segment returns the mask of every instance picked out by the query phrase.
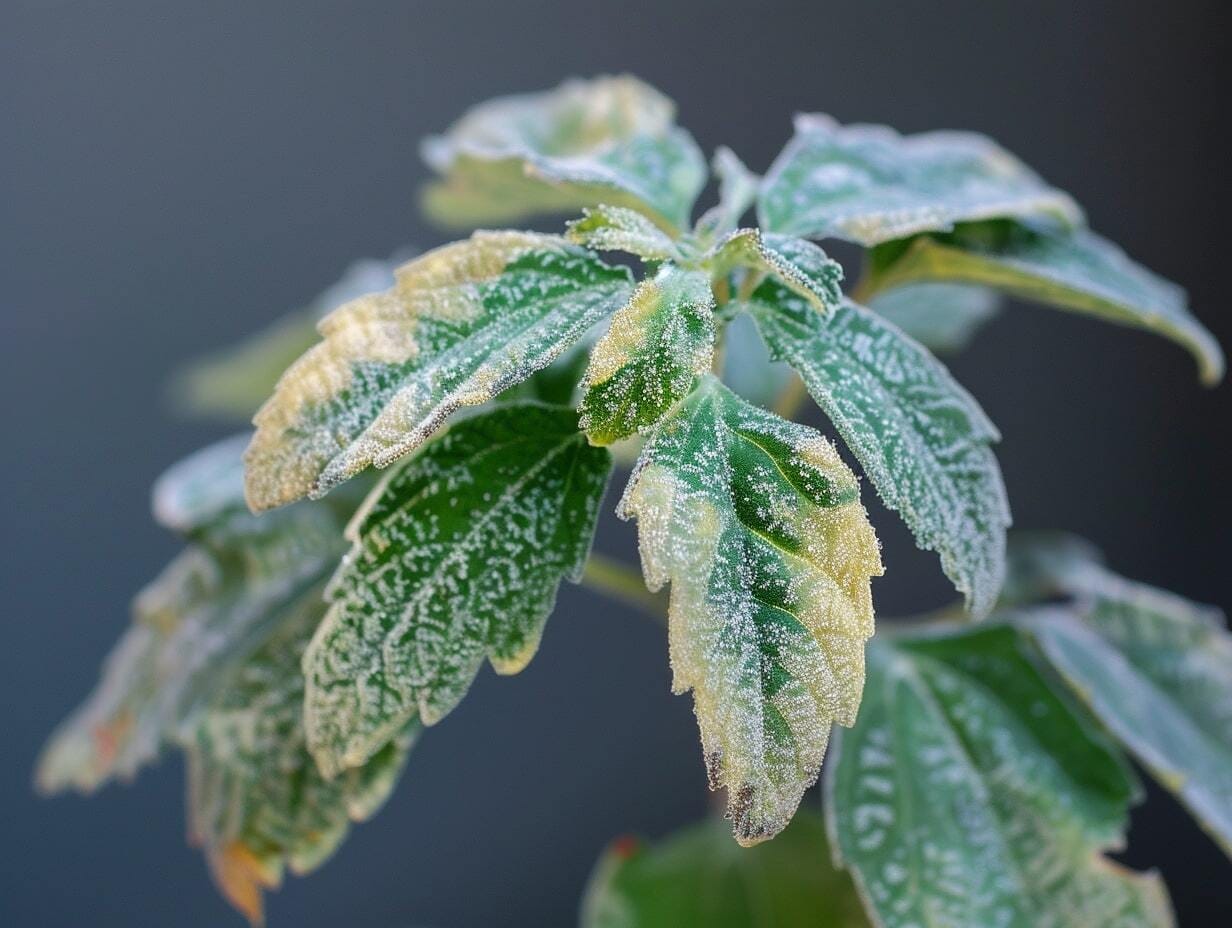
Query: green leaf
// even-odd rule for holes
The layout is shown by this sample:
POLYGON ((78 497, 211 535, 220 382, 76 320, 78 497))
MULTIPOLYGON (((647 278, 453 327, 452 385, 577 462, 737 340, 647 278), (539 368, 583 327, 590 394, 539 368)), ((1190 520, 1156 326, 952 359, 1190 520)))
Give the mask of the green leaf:
POLYGON ((940 283, 921 283, 897 287, 877 294, 867 303, 870 308, 935 354, 954 354, 965 348, 977 332, 999 312, 999 297, 995 291, 983 287, 940 283))
POLYGON ((1199 606, 1172 594, 1123 579, 1089 562, 1069 569, 1063 584, 1078 597, 1071 611, 1055 610, 1026 624, 1050 661, 1105 725, 1165 787, 1175 794, 1226 852, 1232 857, 1232 642, 1219 609, 1199 606))
POLYGON ((737 155, 729 148, 720 145, 712 160, 712 170, 718 180, 719 202, 702 216, 696 224, 697 233, 703 237, 724 235, 735 229, 744 215, 754 203, 761 178, 749 170, 737 155))
POLYGON ((631 838, 617 839, 598 862, 591 877, 582 906, 581 928, 681 928, 692 925, 707 928, 745 928, 763 926, 778 928, 866 928, 869 924, 849 876, 832 867, 823 821, 815 812, 802 810, 776 840, 747 850, 733 845, 722 822, 713 818, 679 832, 650 848, 631 838))
POLYGON ((888 507, 900 513, 922 547, 939 552, 945 572, 977 614, 985 614, 995 602, 1004 574, 1005 532, 1011 518, 999 467, 989 445, 1000 437, 976 402, 927 351, 871 311, 848 301, 829 321, 816 313, 808 303, 769 281, 757 289, 745 305, 756 321, 774 357, 791 364, 854 453, 888 507))
POLYGON ((558 237, 520 232, 478 232, 468 240, 440 248, 399 269, 395 288, 345 304, 320 323, 324 339, 285 372, 274 394, 255 417, 257 431, 247 455, 247 500, 254 509, 270 509, 306 495, 317 497, 371 465, 383 467, 419 446, 459 407, 479 405, 552 362, 596 322, 626 301, 632 289, 629 274, 558 237))
POLYGON ((425 190, 425 209, 434 220, 453 226, 505 223, 541 214, 573 212, 582 207, 600 204, 629 207, 646 213, 668 231, 686 228, 695 199, 707 180, 706 162, 690 134, 674 125, 675 105, 658 91, 632 76, 620 76, 568 81, 549 91, 498 98, 472 108, 443 135, 425 140, 423 158, 443 178, 425 190))
POLYGON ((609 330, 594 348, 583 384, 580 424, 593 444, 608 445, 656 423, 689 389, 697 375, 710 369, 714 339, 714 300, 709 274, 664 264, 656 276, 642 282, 627 303, 613 318, 609 330))
POLYGON ((829 258, 821 248, 806 240, 752 229, 743 229, 733 233, 715 248, 713 262, 718 273, 724 274, 737 266, 772 275, 785 286, 809 301, 818 312, 831 313, 842 301, 841 283, 843 276, 842 266, 829 258))
POLYGON ((329 584, 330 609, 303 661, 308 682, 306 721, 309 743, 322 771, 330 776, 364 762, 414 717, 433 725, 461 700, 486 657, 500 674, 519 672, 533 656, 562 578, 579 579, 592 539, 597 509, 611 466, 609 453, 587 445, 572 410, 532 404, 507 404, 458 423, 378 485, 346 531, 353 548, 329 584))
POLYGON ((779 833, 790 820, 805 789, 816 780, 832 723, 853 723, 863 685, 863 645, 874 629, 869 577, 882 574, 877 541, 859 499, 858 481, 823 436, 747 404, 710 375, 651 434, 617 511, 622 518, 637 517, 644 576, 653 591, 671 581, 669 634, 675 693, 692 690, 711 788, 726 788, 736 839, 750 845, 779 833))
POLYGON ((1013 222, 987 222, 958 227, 952 234, 924 236, 883 246, 873 253, 873 290, 921 281, 955 281, 994 287, 1010 294, 1154 332, 1172 340, 1189 350, 1198 362, 1202 381, 1210 386, 1220 381, 1224 371, 1224 356, 1215 338, 1189 311, 1184 290, 1129 259, 1116 245, 1089 231, 1061 232, 1041 226, 1030 228, 1013 222))
POLYGON ((157 484, 156 507, 161 520, 190 534, 194 541, 133 602, 134 621, 105 663, 100 682, 88 699, 54 734, 40 758, 36 781, 48 793, 72 787, 89 792, 113 778, 131 778, 140 766, 154 759, 167 741, 177 739, 233 667, 276 625, 288 606, 325 575, 343 551, 341 515, 324 503, 306 503, 264 516, 253 516, 245 510, 238 476, 240 444, 233 438, 196 454, 167 473, 157 484))
POLYGON ((674 241, 657 226, 642 214, 634 210, 622 207, 602 205, 584 209, 582 218, 570 221, 567 225, 567 237, 576 244, 599 251, 623 251, 649 261, 660 261, 679 257, 674 241))
POLYGON ((393 281, 394 268, 415 254, 412 249, 402 248, 387 260, 367 259, 353 263, 338 281, 318 296, 308 307, 284 316, 240 343, 194 361, 176 375, 171 384, 172 400, 178 409, 188 414, 248 422, 261 403, 270 395, 283 371, 317 341, 316 325, 320 318, 340 305, 366 293, 386 289, 393 281))
POLYGON ((842 126, 824 114, 797 116, 794 136, 770 168, 762 184, 758 204, 760 224, 766 230, 811 238, 836 237, 869 246, 929 230, 948 230, 957 222, 1003 217, 1018 218, 1047 217, 1071 226, 1082 222, 1082 212, 1068 195, 1047 185, 1015 157, 981 134, 945 131, 902 136, 888 127, 861 125, 842 126))
POLYGON ((262 923, 262 888, 278 888, 287 865, 297 875, 320 867, 345 838, 351 821, 363 821, 375 813, 394 787, 419 728, 415 722, 396 735, 365 765, 331 781, 322 777, 307 749, 302 722, 304 680, 300 668, 301 655, 325 611, 321 587, 315 586, 289 609, 269 638, 237 668, 195 722, 194 729, 184 740, 189 780, 189 832, 193 841, 203 846, 217 883, 228 899, 255 924, 262 923))
POLYGON ((1054 694, 1021 649, 1019 637, 1010 626, 985 626, 872 643, 868 652, 868 682, 858 722, 837 744, 824 797, 841 861, 853 874, 867 904, 885 928, 924 925, 972 926, 1165 926, 1172 922, 1165 889, 1157 874, 1133 874, 1100 853, 1123 846, 1127 806, 1139 796, 1130 772, 1095 731, 1054 694))

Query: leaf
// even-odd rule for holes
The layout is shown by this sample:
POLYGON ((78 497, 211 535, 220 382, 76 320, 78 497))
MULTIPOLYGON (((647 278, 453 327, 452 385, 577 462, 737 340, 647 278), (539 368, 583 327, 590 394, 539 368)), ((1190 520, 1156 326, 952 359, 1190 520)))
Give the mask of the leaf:
POLYGON ((277 888, 286 866, 299 875, 320 867, 345 838, 350 822, 370 818, 387 798, 399 776, 419 728, 415 722, 394 737, 362 768, 353 769, 331 781, 321 775, 307 749, 302 722, 304 680, 299 666, 302 654, 325 609, 318 585, 293 605, 267 640, 237 668, 198 719, 191 734, 184 739, 188 756, 190 836, 204 847, 215 878, 226 897, 256 925, 262 922, 261 888, 277 888))
POLYGON ((708 274, 665 264, 655 276, 642 282, 627 303, 613 318, 609 330, 594 348, 583 383, 580 424, 593 444, 608 445, 656 423, 689 389, 697 375, 709 369, 713 355, 714 329, 712 314, 715 303, 708 274))
POLYGON ((1054 610, 1025 624, 1051 662, 1105 726, 1121 741, 1164 787, 1173 792, 1225 851, 1232 857, 1232 642, 1219 609, 1195 605, 1175 595, 1123 579, 1089 562, 1069 569, 1064 585, 1078 597, 1073 610, 1054 610))
POLYGON ((733 391, 753 404, 771 409, 795 375, 787 364, 772 360, 770 353, 752 319, 747 314, 737 314, 725 328, 722 379, 733 391))
POLYGON ((327 317, 320 326, 324 339, 285 372, 274 394, 254 418, 258 429, 247 454, 247 499, 254 510, 273 508, 306 495, 317 497, 371 465, 383 467, 419 446, 459 407, 479 405, 552 362, 596 322, 626 301, 631 290, 630 274, 555 236, 516 232, 478 232, 468 240, 437 249, 399 269, 395 288, 350 302, 327 317))
POLYGON ((736 839, 746 846, 773 836, 786 826, 805 791, 816 779, 832 723, 853 723, 863 684, 863 645, 874 629, 869 577, 882 574, 877 541, 858 497, 858 482, 824 437, 750 405, 708 376, 651 434, 617 511, 622 518, 637 517, 644 576, 652 591, 671 581, 669 636, 675 693, 692 690, 711 788, 726 788, 736 839))
POLYGON ((532 404, 507 404, 459 423, 381 483, 346 530, 353 548, 329 585, 330 610, 303 659, 308 683, 305 720, 310 748, 327 777, 367 761, 390 737, 416 716, 428 725, 436 723, 461 700, 486 657, 500 674, 518 673, 533 656, 562 577, 578 581, 591 543, 597 511, 611 465, 609 453, 586 445, 572 410, 532 404))
POLYGON ((869 246, 925 231, 950 229, 955 223, 999 217, 1018 218, 1045 217, 1072 226, 1082 223, 1082 212, 1068 195, 1047 185, 1015 157, 984 136, 973 133, 945 131, 903 136, 886 126, 841 125, 826 115, 798 115, 794 136, 766 174, 758 199, 759 223, 766 230, 809 238, 835 237, 869 246))
POLYGON ((872 289, 923 281, 956 281, 994 287, 1016 296, 1088 314, 1110 321, 1158 333, 1185 347, 1197 360, 1202 381, 1211 386, 1223 377, 1224 357, 1216 340, 1189 311, 1183 289, 1136 263, 1114 244, 1089 231, 1060 232, 1041 226, 1033 228, 1010 222, 988 222, 959 227, 949 235, 924 236, 882 247, 874 251, 872 289))
POLYGON ((194 415, 247 422, 258 407, 271 393, 284 370, 317 341, 316 324, 321 317, 338 306, 366 293, 385 289, 393 283, 393 269, 414 254, 414 249, 401 248, 388 260, 366 259, 353 263, 338 281, 322 293, 307 307, 282 317, 261 331, 238 344, 193 361, 176 375, 171 384, 172 400, 179 410, 194 415))
POLYGON ((570 221, 567 225, 567 236, 569 240, 583 247, 601 251, 622 251, 649 261, 660 261, 679 257, 674 241, 644 215, 634 210, 622 207, 600 205, 584 209, 582 218, 570 221))
POLYGON ((741 266, 772 275, 781 283, 810 302, 815 310, 824 313, 831 313, 842 301, 841 283, 843 276, 842 266, 829 258, 821 248, 805 240, 752 229, 742 229, 732 234, 715 249, 714 263, 719 273, 726 273, 734 267, 741 266))
POLYGON ((773 283, 765 283, 745 303, 776 359, 788 361, 797 371, 811 395, 835 425, 888 506, 901 514, 922 547, 939 552, 944 570, 977 614, 986 614, 995 602, 1004 574, 1005 534, 1011 518, 999 467, 989 445, 1000 436, 975 401, 926 350, 872 312, 848 301, 827 321, 806 302, 773 283))
POLYGON ((987 626, 875 641, 868 649, 868 682, 858 723, 836 744, 824 797, 840 864, 849 868, 878 923, 888 928, 923 925, 984 926, 1161 926, 1173 923, 1165 890, 1157 873, 1134 874, 1100 853, 1123 846, 1127 806, 1139 796, 1130 771, 1093 730, 1053 693, 1021 649, 1019 637, 1006 625, 987 626))
POLYGON ((866 928, 869 924, 849 876, 829 866, 830 854, 823 822, 815 812, 802 810, 776 840, 748 850, 733 845, 722 822, 713 818, 683 830, 649 848, 632 838, 619 839, 605 852, 592 873, 582 907, 581 928, 679 928, 693 925, 708 928, 746 928, 753 925, 780 928, 866 928))
POLYGON ((867 305, 874 311, 935 354, 954 354, 964 349, 978 331, 998 314, 1000 300, 996 292, 983 287, 940 283, 921 283, 898 287, 876 294, 867 305))
POLYGON ((422 148, 423 159, 443 178, 425 190, 424 208, 431 218, 451 226, 473 226, 486 223, 502 224, 545 213, 565 213, 600 203, 643 211, 668 231, 686 228, 694 201, 707 180, 705 160, 690 134, 674 125, 675 105, 657 90, 629 75, 567 81, 553 90, 498 98, 474 107, 441 136, 427 139, 422 148))
POLYGON ((719 202, 702 216, 696 224, 697 231, 701 237, 725 235, 737 227, 740 220, 754 203, 761 178, 747 168, 737 155, 729 148, 720 145, 712 160, 712 170, 718 180, 719 202))
POLYGON ((115 777, 127 779, 182 733, 229 672, 276 625, 286 608, 324 575, 342 553, 341 518, 334 508, 321 503, 303 504, 266 516, 252 516, 244 507, 238 475, 240 444, 231 439, 205 449, 174 468, 157 483, 156 508, 164 522, 190 533, 194 541, 134 600, 134 621, 105 662, 101 680, 86 702, 53 734, 38 763, 37 784, 46 793, 74 787, 87 793, 115 777), (230 486, 230 498, 219 488, 230 486))

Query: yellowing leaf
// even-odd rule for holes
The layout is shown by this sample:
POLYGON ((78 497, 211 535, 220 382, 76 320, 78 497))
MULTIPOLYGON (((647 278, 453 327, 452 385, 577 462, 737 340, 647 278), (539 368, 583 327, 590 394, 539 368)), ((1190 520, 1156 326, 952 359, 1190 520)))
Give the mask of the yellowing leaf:
POLYGON ((853 724, 862 693, 864 643, 874 630, 870 578, 882 572, 877 541, 859 499, 858 482, 824 437, 746 403, 709 375, 652 433, 617 512, 624 518, 637 517, 644 574, 652 591, 671 581, 669 633, 675 692, 693 691, 711 788, 726 788, 736 839, 751 845, 777 834, 790 820, 805 789, 816 780, 832 723, 853 724))
POLYGON ((593 324, 625 301, 632 289, 628 271, 603 264, 596 256, 555 236, 516 232, 479 232, 469 239, 431 252, 399 269, 395 288, 348 302, 319 325, 324 339, 285 372, 275 392, 254 418, 257 430, 246 456, 248 502, 257 510, 278 506, 306 495, 318 496, 371 465, 383 467, 417 447, 460 407, 478 405, 551 363, 593 324))
POLYGON ((443 135, 425 140, 422 156, 443 178, 425 191, 424 206, 431 218, 451 226, 504 223, 540 214, 569 212, 602 203, 641 210, 666 229, 686 228, 693 202, 706 181, 706 163, 691 135, 674 125, 674 104, 655 89, 633 77, 626 75, 567 81, 553 90, 498 98, 473 108, 443 135))
POLYGON ((580 409, 580 425, 594 444, 607 445, 651 426, 688 391, 697 375, 709 369, 713 353, 714 327, 712 312, 715 303, 708 274, 665 264, 656 276, 642 282, 624 307, 613 317, 609 330, 594 348, 583 383, 585 394, 580 409))

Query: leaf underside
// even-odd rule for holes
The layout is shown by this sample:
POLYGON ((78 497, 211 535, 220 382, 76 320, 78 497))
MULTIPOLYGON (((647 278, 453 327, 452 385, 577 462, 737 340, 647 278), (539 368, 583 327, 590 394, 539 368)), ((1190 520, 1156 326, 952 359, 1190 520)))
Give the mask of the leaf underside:
POLYGON ((805 789, 816 779, 832 722, 853 723, 863 682, 863 647, 874 628, 869 577, 882 573, 877 542, 858 497, 858 482, 819 433, 752 407, 709 375, 651 434, 617 511, 622 518, 637 517, 644 574, 652 591, 671 581, 669 633, 674 692, 693 691, 710 785, 727 789, 729 814, 739 843, 752 844, 777 834, 789 822, 805 789))
POLYGON ((305 721, 309 743, 321 769, 329 776, 363 763, 414 717, 433 725, 461 700, 486 657, 500 674, 520 671, 533 656, 562 578, 578 580, 591 543, 598 506, 612 464, 607 451, 587 445, 571 409, 524 403, 503 405, 457 424, 383 481, 347 529, 353 548, 329 584, 330 609, 303 659, 308 684, 305 721))
POLYGON ((307 495, 318 496, 371 465, 383 467, 419 446, 457 409, 482 403, 548 365, 600 319, 626 301, 632 289, 627 270, 604 265, 596 256, 555 236, 516 232, 479 232, 467 240, 431 252, 399 269, 394 289, 360 298, 335 311, 320 324, 323 340, 285 372, 274 394, 254 419, 257 429, 247 456, 247 497, 254 509, 268 509, 307 495))
POLYGON ((997 625, 875 642, 869 649, 868 682, 859 721, 841 740, 824 795, 840 862, 852 870, 868 907, 886 928, 933 924, 964 926, 1166 926, 1172 923, 1168 899, 1159 875, 1129 872, 1100 853, 1123 845, 1127 805, 1139 795, 1129 770, 1090 727, 1054 694, 1022 652, 1020 638, 1010 626, 997 625))
POLYGON ((1003 220, 962 225, 949 234, 923 235, 906 242, 883 246, 873 253, 873 286, 878 288, 930 281, 948 281, 981 285, 1064 309, 1090 314, 1108 321, 1155 332, 1185 347, 1197 360, 1202 381, 1210 386, 1222 379, 1225 361, 1216 339, 1189 311, 1184 289, 1132 261, 1119 247, 1094 233, 1084 230, 1065 232, 1042 226, 1032 228, 1003 220))

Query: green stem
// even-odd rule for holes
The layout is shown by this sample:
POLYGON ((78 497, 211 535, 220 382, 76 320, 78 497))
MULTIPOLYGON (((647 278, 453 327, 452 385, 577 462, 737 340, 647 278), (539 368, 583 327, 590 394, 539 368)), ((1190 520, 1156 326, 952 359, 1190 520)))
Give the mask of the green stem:
POLYGON ((585 566, 582 579, 583 585, 637 608, 661 621, 665 621, 667 610, 667 597, 662 593, 653 593, 647 589, 640 573, 634 568, 616 559, 592 551, 585 566))

